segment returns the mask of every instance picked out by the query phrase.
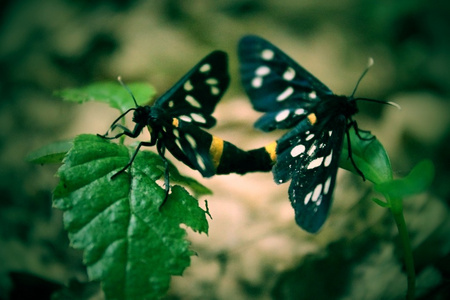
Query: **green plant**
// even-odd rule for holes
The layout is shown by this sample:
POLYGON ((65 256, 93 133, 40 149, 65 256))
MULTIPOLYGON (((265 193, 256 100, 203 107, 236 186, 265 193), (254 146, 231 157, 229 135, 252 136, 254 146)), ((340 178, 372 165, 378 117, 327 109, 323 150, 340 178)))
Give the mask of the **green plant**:
MULTIPOLYGON (((399 179, 393 179, 393 174, 389 158, 382 144, 376 139, 361 139, 357 137, 353 128, 350 132, 352 154, 355 162, 367 179, 374 184, 374 190, 384 196, 385 201, 377 198, 373 198, 374 202, 381 206, 389 209, 392 214, 399 233, 404 259, 408 282, 407 299, 414 299, 415 295, 415 276, 414 261, 409 237, 403 213, 403 197, 415 194, 422 192, 430 185, 434 175, 434 167, 431 161, 425 160, 417 164, 409 174, 405 178, 399 179)), ((343 152, 341 156, 340 167, 357 174, 350 160, 348 158, 348 147, 345 141, 343 152)), ((371 134, 360 132, 362 136, 368 138, 371 134)))

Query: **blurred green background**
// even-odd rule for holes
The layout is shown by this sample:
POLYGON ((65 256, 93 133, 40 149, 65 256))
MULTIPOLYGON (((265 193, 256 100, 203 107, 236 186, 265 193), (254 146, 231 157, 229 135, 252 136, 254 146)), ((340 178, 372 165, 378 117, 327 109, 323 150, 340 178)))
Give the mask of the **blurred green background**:
MULTIPOLYGON (((436 175, 432 187, 423 194, 405 199, 405 213, 416 260, 418 299, 450 299, 450 185, 450 2, 442 0, 357 1, 197 0, 144 1, 140 0, 78 0, 3 0, 0 5, 0 298, 6 300, 12 291, 30 292, 37 299, 38 289, 44 290, 47 286, 17 274, 11 277, 10 272, 25 272, 58 284, 88 281, 80 253, 69 247, 60 212, 51 208, 51 193, 57 182, 54 176, 58 166, 38 166, 27 163, 24 158, 31 151, 53 141, 72 138, 80 133, 103 133, 118 114, 102 104, 73 105, 51 96, 54 90, 82 86, 96 81, 113 80, 120 74, 126 82, 147 81, 161 93, 167 90, 198 61, 212 50, 221 49, 229 53, 232 82, 229 90, 216 109, 218 124, 211 132, 246 149, 260 146, 281 136, 280 132, 265 134, 252 128, 259 114, 254 112, 240 85, 236 52, 237 42, 245 34, 257 34, 271 41, 321 80, 337 94, 350 94, 369 57, 374 57, 375 64, 359 87, 358 96, 397 102, 403 110, 370 103, 360 103, 360 112, 356 117, 361 128, 371 130, 388 150, 396 177, 404 176, 422 159, 431 158, 436 166, 436 175)), ((215 192, 208 199, 212 217, 209 236, 190 234, 193 249, 198 253, 183 276, 174 278, 167 299, 401 299, 407 287, 395 225, 388 211, 371 202, 371 185, 345 171, 340 170, 330 217, 318 235, 307 234, 295 225, 292 208, 287 197, 287 184, 278 186, 273 183, 271 174, 229 175, 206 180, 178 163, 184 173, 196 178, 215 192)), ((101 294, 95 291, 79 298, 101 299, 101 294)))

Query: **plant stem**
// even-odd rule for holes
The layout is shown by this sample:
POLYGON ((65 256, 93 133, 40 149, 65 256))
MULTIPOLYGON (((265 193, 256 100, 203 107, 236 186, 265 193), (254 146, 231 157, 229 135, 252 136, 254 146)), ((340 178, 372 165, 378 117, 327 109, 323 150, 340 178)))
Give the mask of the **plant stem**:
POLYGON ((415 273, 414 260, 410 241, 403 213, 403 207, 401 198, 397 199, 391 199, 391 210, 399 232, 400 240, 403 250, 404 259, 407 276, 407 282, 408 286, 407 290, 406 299, 411 300, 415 298, 415 280, 416 282, 415 273))

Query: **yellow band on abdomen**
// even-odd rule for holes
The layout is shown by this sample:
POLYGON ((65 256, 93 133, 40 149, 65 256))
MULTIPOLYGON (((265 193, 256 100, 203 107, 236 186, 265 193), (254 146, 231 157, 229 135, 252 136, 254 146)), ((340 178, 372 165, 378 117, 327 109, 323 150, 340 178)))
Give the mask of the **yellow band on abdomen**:
POLYGON ((223 154, 224 142, 223 140, 215 136, 213 136, 209 152, 214 166, 216 170, 218 166, 219 166, 222 155, 223 154))
POLYGON ((276 163, 277 156, 276 151, 277 143, 278 142, 274 141, 265 146, 265 147, 266 152, 269 154, 270 158, 274 164, 275 161, 276 163))

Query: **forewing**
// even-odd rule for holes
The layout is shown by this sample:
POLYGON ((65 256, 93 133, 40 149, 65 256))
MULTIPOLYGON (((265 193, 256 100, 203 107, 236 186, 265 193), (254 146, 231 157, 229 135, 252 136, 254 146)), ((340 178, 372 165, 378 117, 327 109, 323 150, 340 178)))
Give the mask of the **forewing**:
POLYGON ((286 108, 281 110, 273 112, 269 112, 265 114, 255 122, 255 127, 267 132, 267 131, 271 131, 277 128, 291 128, 302 120, 305 119, 307 112, 304 108, 286 108))
POLYGON ((204 58, 184 76, 169 90, 156 101, 155 106, 160 107, 165 111, 169 117, 177 117, 186 122, 192 123, 202 127, 209 128, 215 125, 216 121, 211 115, 214 111, 215 107, 225 92, 229 84, 230 80, 228 72, 228 66, 227 53, 220 51, 214 51, 204 58))
POLYGON ((271 112, 270 117, 265 115, 267 124, 271 117, 271 125, 266 127, 260 128, 257 123, 255 126, 264 130, 268 128, 290 128, 293 122, 278 121, 276 117, 280 115, 276 114, 285 109, 303 109, 307 113, 311 110, 320 99, 322 95, 330 95, 333 93, 327 87, 283 52, 279 49, 264 39, 254 36, 247 36, 242 38, 239 44, 238 51, 240 62, 241 79, 245 90, 250 98, 253 105, 256 110, 264 112, 271 112))
POLYGON ((283 183, 291 179, 289 190, 289 197, 295 212, 295 218, 298 225, 307 231, 313 233, 317 232, 325 221, 331 204, 333 190, 336 178, 345 130, 345 119, 342 115, 322 126, 318 125, 312 126, 305 120, 278 141, 277 152, 277 162, 273 168, 275 183, 283 183))

